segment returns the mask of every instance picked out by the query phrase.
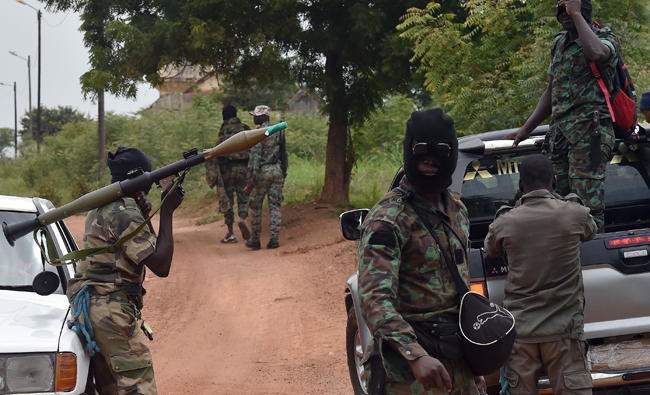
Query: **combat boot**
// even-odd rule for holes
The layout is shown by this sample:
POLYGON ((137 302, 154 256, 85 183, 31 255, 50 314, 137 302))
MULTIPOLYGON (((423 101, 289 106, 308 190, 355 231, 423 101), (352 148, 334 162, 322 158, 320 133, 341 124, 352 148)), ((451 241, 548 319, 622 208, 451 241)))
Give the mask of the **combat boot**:
POLYGON ((277 238, 271 238, 268 243, 266 247, 268 249, 272 249, 277 248, 280 246, 277 238))
POLYGON ((248 239, 250 240, 246 241, 245 246, 253 250, 258 250, 261 248, 260 243, 260 241, 258 240, 248 239))
POLYGON ((229 232, 228 232, 224 238, 220 240, 222 244, 223 243, 233 243, 237 242, 237 238, 236 237, 233 233, 229 232))

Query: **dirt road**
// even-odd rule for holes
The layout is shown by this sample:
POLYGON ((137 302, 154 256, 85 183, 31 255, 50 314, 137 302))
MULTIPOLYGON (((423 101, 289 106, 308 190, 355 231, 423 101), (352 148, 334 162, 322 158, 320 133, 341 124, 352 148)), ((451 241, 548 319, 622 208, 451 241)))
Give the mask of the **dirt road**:
MULTIPOLYGON (((297 207, 283 208, 283 228, 278 249, 250 251, 240 242, 231 245, 217 242, 226 232, 223 222, 197 226, 194 219, 181 212, 174 221, 175 251, 171 274, 167 279, 157 278, 149 272, 145 284, 147 291, 143 316, 153 328, 155 339, 151 344, 158 388, 161 394, 348 394, 352 392, 348 377, 345 353, 345 326, 346 316, 343 299, 344 282, 355 267, 356 244, 343 240, 338 229, 338 211, 325 206, 309 203, 297 207)), ((65 220, 80 244, 83 231, 83 216, 65 220)), ((262 247, 268 240, 268 225, 263 224, 262 247)))

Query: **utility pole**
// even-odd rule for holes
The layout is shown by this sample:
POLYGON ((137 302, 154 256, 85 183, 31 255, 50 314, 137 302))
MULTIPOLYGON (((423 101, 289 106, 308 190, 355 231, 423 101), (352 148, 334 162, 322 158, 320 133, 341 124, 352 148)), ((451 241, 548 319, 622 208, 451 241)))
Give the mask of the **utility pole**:
POLYGON ((25 58, 21 56, 14 51, 9 51, 10 54, 19 58, 27 62, 28 74, 28 86, 29 108, 29 135, 34 137, 33 129, 33 125, 32 102, 32 97, 31 74, 31 58, 29 55, 25 58))
POLYGON ((14 127, 15 131, 14 136, 14 143, 15 153, 14 158, 15 160, 18 156, 17 145, 17 92, 16 83, 15 80, 13 84, 14 96, 14 106, 15 118, 14 127))

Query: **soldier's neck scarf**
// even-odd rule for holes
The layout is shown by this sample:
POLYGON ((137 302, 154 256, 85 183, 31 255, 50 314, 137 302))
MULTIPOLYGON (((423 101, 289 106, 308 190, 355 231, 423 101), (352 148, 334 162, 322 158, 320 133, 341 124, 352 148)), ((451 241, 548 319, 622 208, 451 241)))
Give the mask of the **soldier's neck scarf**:
POLYGON ((458 156, 458 142, 454 125, 453 119, 439 108, 413 112, 407 122, 406 133, 403 143, 405 172, 408 180, 416 190, 424 192, 440 192, 448 188, 452 182, 452 175, 456 167, 458 156), (430 147, 434 147, 439 143, 449 144, 450 149, 447 155, 434 149, 430 149, 424 154, 414 154, 413 147, 414 143, 426 143, 430 147), (429 160, 438 168, 437 174, 430 176, 424 175, 417 169, 417 165, 420 160, 429 160))

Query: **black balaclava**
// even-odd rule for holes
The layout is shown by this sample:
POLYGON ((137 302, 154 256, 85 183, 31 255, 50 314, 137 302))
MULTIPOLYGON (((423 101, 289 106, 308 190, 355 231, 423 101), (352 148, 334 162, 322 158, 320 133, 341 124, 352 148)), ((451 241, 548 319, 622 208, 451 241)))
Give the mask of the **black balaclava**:
MULTIPOLYGON (((581 3, 581 13, 583 17, 587 22, 587 23, 591 25, 592 21, 592 5, 591 0, 582 0, 581 3)), ((559 17, 560 14, 566 12, 565 8, 563 7, 557 7, 556 5, 556 17, 559 17)))
POLYGON ((453 119, 439 108, 412 112, 406 126, 406 132, 403 144, 404 154, 404 166, 407 179, 418 191, 441 192, 450 186, 452 182, 452 175, 456 167, 458 156, 458 142, 454 125, 453 119), (440 143, 450 144, 451 150, 449 157, 437 157, 430 152, 425 155, 413 156, 412 146, 414 142, 435 144, 440 143), (433 176, 425 176, 417 170, 417 162, 422 159, 429 160, 438 167, 438 173, 433 176))
MULTIPOLYGON (((107 165, 108 165, 111 175, 111 183, 122 181, 128 178, 127 175, 129 171, 140 168, 145 172, 151 172, 151 164, 150 160, 146 154, 137 148, 125 147, 119 147, 115 153, 108 153, 107 165)), ((148 193, 150 189, 150 187, 143 192, 148 193)))
POLYGON ((228 105, 222 108, 222 117, 224 122, 228 120, 237 116, 237 112, 235 107, 231 105, 228 105))

